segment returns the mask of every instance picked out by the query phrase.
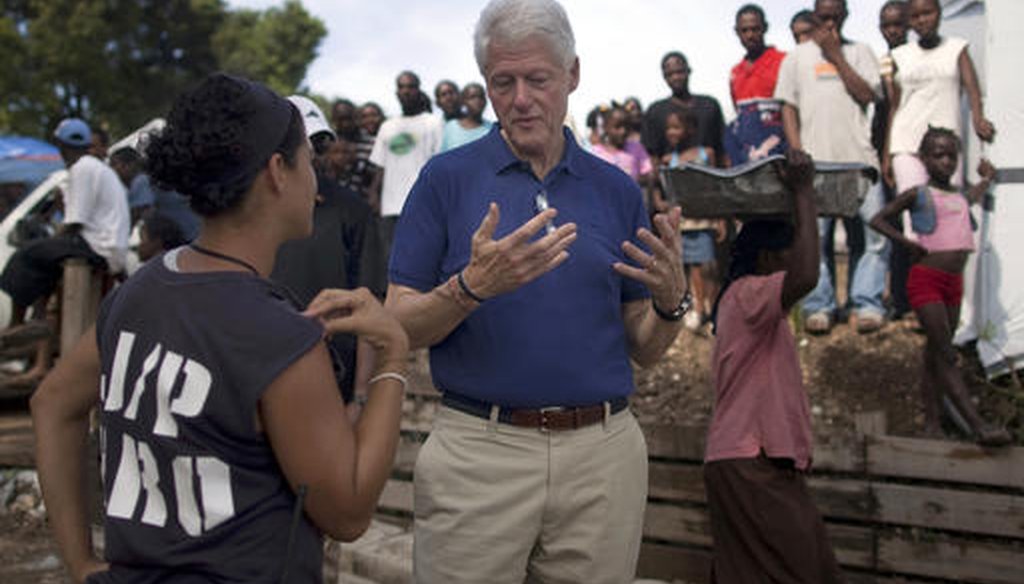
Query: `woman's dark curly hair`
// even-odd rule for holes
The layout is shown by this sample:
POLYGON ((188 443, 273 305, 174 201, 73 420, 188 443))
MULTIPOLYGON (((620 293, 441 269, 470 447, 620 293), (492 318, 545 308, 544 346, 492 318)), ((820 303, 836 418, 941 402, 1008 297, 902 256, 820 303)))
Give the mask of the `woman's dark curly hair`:
MULTIPOLYGON (((193 210, 202 216, 212 217, 232 209, 242 201, 256 177, 264 168, 267 160, 253 160, 257 155, 246 135, 251 132, 255 116, 242 97, 252 90, 252 82, 217 73, 210 76, 197 87, 178 98, 169 114, 166 127, 150 137, 146 149, 146 171, 158 186, 181 193, 187 197, 193 210)), ((294 165, 297 148, 306 140, 304 125, 299 111, 287 101, 292 116, 282 140, 273 152, 280 153, 289 166, 294 165)))

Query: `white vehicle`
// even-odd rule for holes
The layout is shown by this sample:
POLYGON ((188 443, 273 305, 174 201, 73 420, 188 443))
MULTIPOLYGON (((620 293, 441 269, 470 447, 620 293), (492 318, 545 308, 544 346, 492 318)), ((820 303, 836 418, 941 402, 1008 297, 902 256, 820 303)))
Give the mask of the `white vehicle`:
MULTIPOLYGON (((0 223, 0 267, 4 267, 19 245, 18 223, 24 220, 32 221, 50 208, 67 184, 68 172, 62 169, 54 172, 19 203, 0 223)), ((156 118, 109 147, 110 152, 129 146, 137 148, 142 138, 152 132, 162 129, 165 124, 164 119, 156 118)), ((12 308, 10 296, 0 290, 0 328, 4 328, 10 323, 12 308)), ((129 253, 128 266, 132 267, 138 263, 133 253, 129 253)), ((133 248, 138 242, 138 235, 134 231, 130 243, 133 248)))
MULTIPOLYGON (((59 170, 54 172, 19 203, 0 223, 0 266, 4 266, 17 249, 18 239, 17 225, 24 219, 38 217, 51 206, 66 186, 68 174, 66 170, 59 170)), ((0 290, 0 328, 5 327, 9 324, 11 317, 12 305, 10 297, 4 292, 0 290)))

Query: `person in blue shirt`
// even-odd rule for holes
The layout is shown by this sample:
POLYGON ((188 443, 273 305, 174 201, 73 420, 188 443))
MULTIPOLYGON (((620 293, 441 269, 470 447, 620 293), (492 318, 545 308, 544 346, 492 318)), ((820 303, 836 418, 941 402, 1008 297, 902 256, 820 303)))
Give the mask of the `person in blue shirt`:
POLYGON ((462 91, 461 98, 465 114, 458 118, 450 120, 445 123, 441 149, 442 152, 453 149, 478 139, 487 134, 493 125, 491 121, 483 119, 483 113, 487 105, 487 100, 484 87, 477 82, 466 84, 462 91))
POLYGON ((413 347, 429 347, 432 377, 444 396, 433 430, 420 452, 415 469, 414 579, 419 583, 556 582, 618 583, 634 579, 647 491, 646 445, 638 425, 626 405, 634 386, 631 360, 643 365, 655 364, 676 337, 689 302, 680 254, 679 209, 654 217, 661 237, 652 234, 638 185, 615 167, 582 150, 563 125, 569 94, 578 86, 580 70, 572 30, 563 8, 553 0, 493 0, 482 12, 475 33, 476 57, 499 122, 484 138, 429 160, 411 191, 397 226, 390 266, 386 307, 402 321, 413 347))

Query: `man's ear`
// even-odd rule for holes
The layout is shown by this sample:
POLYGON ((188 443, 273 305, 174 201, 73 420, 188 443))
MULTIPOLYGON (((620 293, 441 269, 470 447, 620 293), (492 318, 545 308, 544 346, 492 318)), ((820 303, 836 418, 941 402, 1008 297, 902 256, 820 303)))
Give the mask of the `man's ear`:
POLYGON ((575 56, 574 61, 569 70, 570 76, 570 84, 569 93, 572 93, 578 87, 580 76, 580 65, 579 58, 575 56))

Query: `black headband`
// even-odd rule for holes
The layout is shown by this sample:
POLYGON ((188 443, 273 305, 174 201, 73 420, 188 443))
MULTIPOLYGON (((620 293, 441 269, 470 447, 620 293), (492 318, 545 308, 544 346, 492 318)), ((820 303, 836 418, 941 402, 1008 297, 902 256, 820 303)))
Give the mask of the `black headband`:
POLYGON ((237 110, 244 121, 242 125, 240 140, 243 149, 240 157, 243 162, 240 166, 225 173, 217 182, 223 185, 228 185, 250 177, 257 173, 266 163, 283 142, 291 122, 294 106, 287 100, 281 97, 262 84, 223 73, 217 73, 244 86, 244 92, 237 99, 237 110))

